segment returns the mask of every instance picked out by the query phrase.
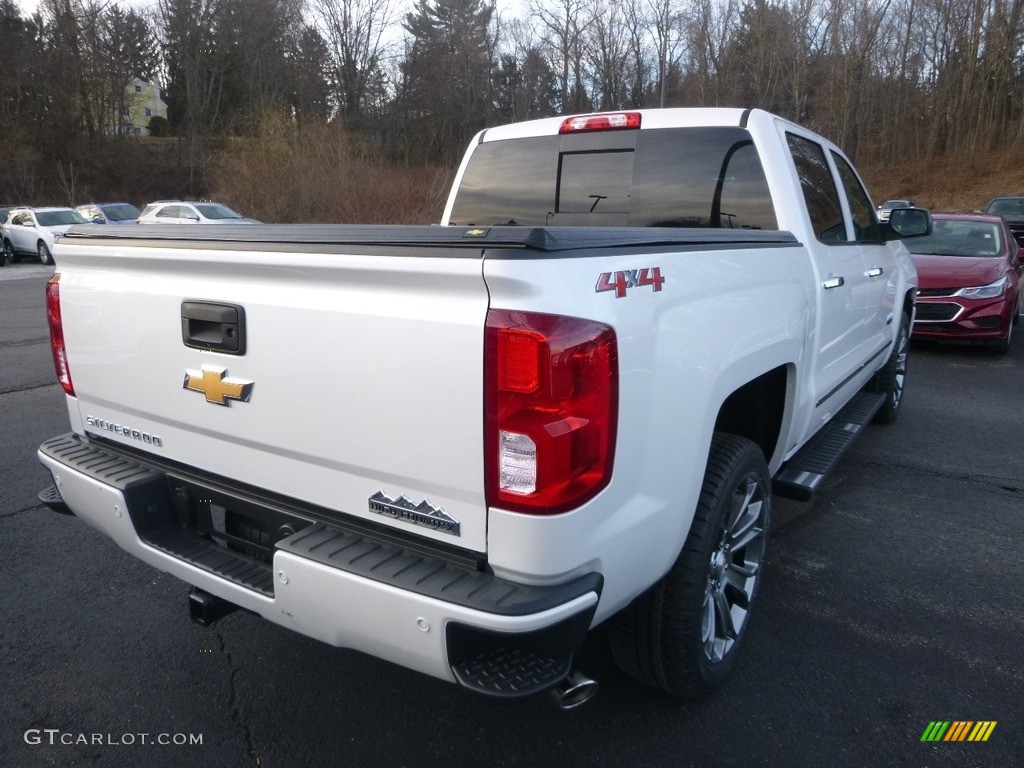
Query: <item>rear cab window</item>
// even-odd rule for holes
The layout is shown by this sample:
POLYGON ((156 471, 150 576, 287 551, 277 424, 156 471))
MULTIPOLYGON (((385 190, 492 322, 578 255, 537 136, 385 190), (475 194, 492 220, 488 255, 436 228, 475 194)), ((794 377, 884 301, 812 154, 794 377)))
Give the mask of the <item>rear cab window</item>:
POLYGON ((762 164, 748 132, 740 127, 706 127, 615 131, 504 140, 480 144, 471 156, 452 208, 450 224, 462 226, 608 226, 716 228, 778 230, 777 219, 762 164))

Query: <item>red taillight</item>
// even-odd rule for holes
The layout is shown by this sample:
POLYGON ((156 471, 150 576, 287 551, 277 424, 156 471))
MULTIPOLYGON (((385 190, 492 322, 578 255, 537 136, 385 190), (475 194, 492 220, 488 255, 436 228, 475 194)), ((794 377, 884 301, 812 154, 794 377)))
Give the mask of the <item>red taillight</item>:
POLYGON ((47 314, 51 340, 51 347, 56 374, 60 383, 67 394, 74 396, 75 392, 72 384, 65 346, 61 315, 59 286, 60 274, 56 273, 51 277, 46 286, 46 298, 47 314))
POLYGON ((561 124, 559 133, 564 134, 584 132, 629 129, 639 129, 641 125, 641 114, 637 112, 622 112, 587 115, 566 118, 561 124))
POLYGON ((614 331, 608 326, 591 320, 552 315, 489 309, 485 335, 485 449, 487 504, 531 514, 555 514, 573 509, 592 498, 608 484, 612 471, 617 420, 618 388, 617 344, 614 331))

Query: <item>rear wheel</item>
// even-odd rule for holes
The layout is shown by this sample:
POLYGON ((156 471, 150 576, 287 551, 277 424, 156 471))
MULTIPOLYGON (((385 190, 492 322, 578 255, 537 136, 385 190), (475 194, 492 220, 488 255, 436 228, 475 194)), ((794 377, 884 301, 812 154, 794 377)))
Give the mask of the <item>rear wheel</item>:
POLYGON ((13 263, 17 260, 16 255, 10 241, 5 239, 3 243, 3 252, 4 260, 13 263))
POLYGON ((37 246, 38 254, 40 262, 45 265, 51 265, 54 263, 49 249, 44 242, 40 241, 37 246))
POLYGON ((875 421, 881 423, 891 423, 895 421, 902 405, 906 381, 909 347, 909 336, 910 320, 908 315, 904 313, 901 317, 901 321, 895 345, 885 366, 877 372, 869 385, 869 391, 886 395, 885 401, 874 417, 875 421))
POLYGON ((747 438, 717 433, 713 440, 707 468, 691 530, 676 562, 666 576, 609 622, 609 634, 613 654, 622 669, 641 682, 682 697, 699 698, 720 686, 732 671, 748 627, 762 575, 772 502, 769 471, 760 448, 747 438))

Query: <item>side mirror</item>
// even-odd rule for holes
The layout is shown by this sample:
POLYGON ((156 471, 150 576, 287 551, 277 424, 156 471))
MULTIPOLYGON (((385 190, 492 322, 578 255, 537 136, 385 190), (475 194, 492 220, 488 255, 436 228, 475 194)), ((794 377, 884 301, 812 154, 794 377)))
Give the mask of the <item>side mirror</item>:
POLYGON ((926 236, 931 234, 933 229, 933 221, 930 213, 927 209, 913 208, 899 208, 891 211, 889 220, 883 226, 886 241, 901 238, 908 238, 926 236))

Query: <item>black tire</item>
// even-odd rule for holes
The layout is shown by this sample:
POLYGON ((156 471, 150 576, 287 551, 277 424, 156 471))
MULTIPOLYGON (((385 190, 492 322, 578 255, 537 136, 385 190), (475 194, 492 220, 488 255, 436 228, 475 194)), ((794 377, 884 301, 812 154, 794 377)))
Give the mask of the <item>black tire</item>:
POLYGON ((700 698, 720 687, 732 671, 747 631, 762 576, 772 504, 770 474, 760 447, 746 438, 720 433, 714 437, 695 516, 684 547, 669 573, 609 622, 609 635, 613 656, 624 671, 641 682, 680 697, 700 698))
POLYGON ((5 259, 10 261, 12 264, 17 261, 17 257, 11 244, 9 240, 4 240, 3 247, 3 252, 5 259))
POLYGON ((37 250, 40 262, 45 265, 52 265, 54 262, 49 249, 44 242, 40 241, 37 245, 37 250))
POLYGON ((903 312, 895 345, 884 367, 877 372, 868 387, 869 391, 886 395, 885 401, 874 417, 875 422, 884 424, 893 423, 898 416, 904 400, 909 353, 910 320, 907 314, 903 312))
POLYGON ((1013 322, 1008 323, 1007 331, 1004 337, 995 343, 992 348, 995 353, 1001 355, 1007 354, 1009 350, 1013 332, 1013 322))

